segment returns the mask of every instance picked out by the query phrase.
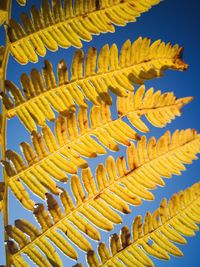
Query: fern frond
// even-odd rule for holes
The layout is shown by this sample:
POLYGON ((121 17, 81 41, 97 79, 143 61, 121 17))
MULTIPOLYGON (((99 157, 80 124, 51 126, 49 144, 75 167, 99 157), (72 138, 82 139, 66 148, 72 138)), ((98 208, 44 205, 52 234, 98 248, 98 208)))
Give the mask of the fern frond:
POLYGON ((124 26, 129 22, 134 21, 140 14, 149 10, 154 5, 158 4, 161 0, 149 0, 144 2, 143 0, 108 1, 94 0, 83 0, 81 1, 63 0, 63 6, 60 0, 52 0, 52 9, 48 1, 49 0, 43 0, 40 11, 34 5, 31 9, 31 20, 25 12, 21 16, 23 27, 15 21, 11 19, 8 29, 8 34, 11 43, 10 50, 15 59, 22 64, 28 63, 28 61, 37 62, 38 58, 37 54, 44 57, 46 53, 46 48, 52 51, 56 51, 59 46, 67 48, 71 46, 82 47, 81 39, 89 42, 92 38, 92 34, 99 34, 102 32, 114 32, 115 30, 113 24, 124 26))
POLYGON ((26 162, 15 152, 9 149, 6 153, 8 161, 3 163, 9 177, 9 183, 10 187, 16 196, 26 208, 32 209, 33 204, 26 193, 21 182, 22 180, 35 194, 44 199, 45 194, 48 190, 57 195, 59 192, 54 179, 65 182, 67 181, 66 173, 77 174, 77 168, 87 168, 87 163, 83 157, 93 158, 100 154, 107 154, 105 147, 115 152, 119 150, 117 142, 129 147, 130 139, 135 140, 139 139, 137 132, 122 120, 127 116, 133 126, 144 132, 149 131, 147 126, 141 119, 142 114, 150 118, 152 123, 158 127, 162 127, 176 116, 180 116, 180 109, 192 99, 188 97, 180 99, 176 99, 172 93, 167 93, 161 94, 160 91, 154 93, 152 88, 146 91, 143 85, 136 92, 136 94, 131 93, 127 99, 131 102, 128 109, 125 103, 124 109, 120 103, 124 100, 118 100, 118 110, 122 113, 119 118, 114 120, 111 118, 110 107, 104 104, 92 108, 89 115, 86 109, 80 108, 77 117, 75 113, 70 114, 67 118, 59 117, 56 122, 55 127, 55 132, 56 138, 48 126, 42 128, 43 139, 37 132, 33 132, 32 137, 32 142, 34 149, 26 142, 21 142, 21 147, 26 162), (21 192, 23 189, 24 197, 21 192), (8 162, 11 161, 12 165, 8 162))
POLYGON ((2 211, 3 207, 3 202, 4 192, 5 184, 2 182, 0 182, 0 213, 2 211))
POLYGON ((138 142, 137 149, 133 143, 127 149, 127 163, 124 157, 119 157, 116 161, 110 156, 107 158, 105 166, 101 164, 98 165, 96 171, 96 180, 92 175, 90 168, 82 169, 82 180, 84 189, 78 175, 73 175, 70 182, 72 191, 76 204, 65 190, 60 188, 61 192, 60 197, 64 210, 60 207, 54 197, 48 193, 46 193, 48 212, 42 204, 36 204, 34 207, 34 214, 43 231, 41 232, 32 224, 24 220, 17 220, 14 226, 8 226, 7 231, 10 237, 14 239, 20 247, 19 251, 15 251, 11 257, 13 264, 22 253, 26 254, 36 263, 40 262, 39 266, 44 266, 48 260, 54 266, 62 266, 61 262, 58 258, 55 251, 46 238, 50 239, 61 251, 72 258, 77 258, 77 254, 65 238, 63 238, 58 231, 62 231, 76 246, 85 251, 91 251, 91 243, 84 237, 83 233, 94 240, 100 240, 100 234, 97 228, 109 231, 113 229, 113 224, 118 224, 122 222, 122 218, 115 210, 125 214, 130 213, 130 208, 128 204, 135 205, 141 205, 142 199, 153 200, 154 196, 149 190, 154 189, 159 185, 163 186, 164 182, 161 177, 169 177, 173 174, 179 175, 181 171, 185 169, 183 163, 191 163, 193 159, 196 159, 196 155, 200 150, 200 138, 194 130, 189 129, 184 131, 175 131, 171 137, 168 130, 157 142, 154 137, 149 139, 148 144, 145 135, 138 142), (46 260, 35 247, 39 247, 46 255, 46 260), (33 256, 33 250, 37 250, 33 256), (83 192, 85 188, 87 195, 83 192))
POLYGON ((110 239, 110 251, 105 243, 100 243, 97 250, 101 260, 100 262, 93 250, 89 251, 87 255, 88 263, 90 267, 107 266, 119 266, 123 267, 128 266, 136 266, 140 267, 147 266, 155 266, 149 256, 152 256, 159 259, 170 260, 170 254, 176 256, 183 256, 182 252, 174 243, 186 244, 186 241, 182 235, 189 236, 194 236, 196 231, 200 230, 197 224, 200 224, 200 182, 191 187, 172 196, 168 203, 166 199, 163 199, 158 209, 152 214, 148 212, 143 221, 141 216, 137 216, 134 220, 132 226, 132 239, 131 236, 131 230, 125 225, 121 230, 120 235, 116 234, 112 235, 110 239))
POLYGON ((11 98, 6 94, 2 95, 4 103, 7 109, 7 116, 10 118, 17 114, 26 127, 31 132, 36 130, 36 123, 42 126, 45 125, 45 119, 52 121, 56 118, 52 108, 61 114, 66 116, 68 114, 75 111, 75 103, 82 107, 87 108, 85 97, 91 101, 94 105, 99 105, 102 99, 106 104, 111 105, 112 100, 107 89, 109 89, 118 96, 127 96, 129 91, 135 90, 131 83, 141 84, 146 80, 161 76, 164 70, 169 68, 177 70, 183 70, 187 68, 187 64, 182 61, 181 56, 182 49, 177 45, 165 44, 159 40, 150 45, 150 39, 146 38, 139 38, 131 45, 130 40, 126 41, 121 50, 119 60, 118 57, 118 50, 115 44, 109 48, 107 44, 102 48, 97 61, 97 50, 92 47, 89 49, 85 61, 83 52, 79 49, 75 54, 71 66, 71 80, 68 79, 68 72, 66 64, 63 60, 59 63, 57 68, 58 84, 56 80, 51 63, 46 61, 41 75, 36 69, 32 69, 30 78, 26 73, 21 76, 21 82, 24 95, 21 92, 19 88, 10 81, 6 81, 5 87, 11 98))

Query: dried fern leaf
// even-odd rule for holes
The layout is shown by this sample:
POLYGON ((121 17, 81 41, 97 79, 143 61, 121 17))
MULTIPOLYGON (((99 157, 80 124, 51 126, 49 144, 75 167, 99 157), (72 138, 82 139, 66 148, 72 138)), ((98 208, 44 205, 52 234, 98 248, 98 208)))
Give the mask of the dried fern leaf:
POLYGON ((23 186, 22 181, 37 195, 43 199, 45 198, 45 193, 49 190, 55 194, 59 193, 55 180, 67 182, 67 173, 76 174, 79 168, 87 168, 87 163, 83 157, 93 158, 100 154, 107 154, 105 147, 115 152, 119 150, 118 142, 128 147, 130 144, 130 139, 135 140, 139 139, 137 132, 122 119, 127 116, 133 126, 144 132, 148 132, 148 127, 141 119, 142 114, 151 119, 149 121, 158 127, 162 127, 176 116, 180 115, 181 108, 192 99, 189 97, 176 99, 172 93, 168 93, 160 94, 160 91, 152 93, 152 88, 146 91, 143 85, 135 92, 135 96, 132 92, 129 98, 129 109, 125 104, 123 109, 121 103, 122 99, 118 101, 119 118, 114 120, 111 118, 110 107, 104 104, 97 106, 93 106, 89 115, 86 109, 80 108, 77 118, 75 112, 66 117, 58 117, 55 126, 55 132, 56 138, 48 126, 42 128, 43 139, 38 132, 33 132, 32 137, 32 142, 34 149, 26 142, 21 142, 21 147, 26 163, 19 154, 11 150, 7 150, 6 154, 8 161, 2 162, 8 174, 10 188, 26 208, 32 209, 33 203, 30 199, 23 186), (140 95, 140 100, 137 96, 140 95))
POLYGON ((23 27, 14 20, 10 20, 8 30, 8 34, 11 43, 10 50, 15 59, 22 64, 26 64, 30 61, 37 62, 38 58, 37 54, 44 57, 46 53, 46 48, 52 51, 56 51, 58 46, 67 48, 71 46, 82 47, 82 43, 81 40, 90 41, 92 38, 92 34, 99 34, 102 32, 114 32, 115 30, 113 24, 124 26, 129 22, 135 21, 140 14, 149 10, 154 5, 158 4, 161 0, 149 0, 144 2, 144 0, 127 0, 123 1, 117 0, 116 1, 86 0, 79 1, 63 0, 63 6, 60 0, 52 0, 52 8, 47 0, 43 0, 40 11, 33 5, 31 9, 31 18, 29 18, 27 14, 23 13, 21 17, 23 27))
POLYGON ((128 226, 124 226, 121 230, 120 234, 115 234, 110 237, 110 250, 105 243, 100 243, 98 247, 98 253, 100 257, 100 262, 94 251, 89 251, 87 255, 88 264, 90 267, 107 266, 119 266, 123 267, 128 266, 136 266, 140 267, 149 266, 155 266, 149 256, 152 256, 159 259, 169 260, 171 255, 180 257, 184 255, 182 252, 174 243, 186 244, 186 240, 181 236, 194 236, 196 231, 200 230, 197 224, 200 224, 200 183, 196 183, 192 187, 173 195, 169 201, 163 199, 158 209, 152 214, 148 211, 143 221, 141 216, 137 216, 134 220, 132 226, 132 233, 128 226))
MULTIPOLYGON (((91 251, 91 243, 83 236, 85 235, 95 240, 100 240, 100 234, 97 228, 107 231, 113 230, 114 224, 122 223, 122 218, 116 211, 125 214, 130 213, 130 209, 129 204, 137 206, 142 203, 142 199, 149 200, 153 200, 154 196, 149 190, 155 189, 159 185, 163 186, 165 184, 162 177, 170 178, 174 174, 179 175, 181 171, 185 169, 184 163, 191 163, 193 159, 197 159, 196 155, 200 150, 200 138, 194 130, 189 129, 187 130, 175 131, 171 137, 168 130, 157 142, 154 137, 149 139, 148 144, 145 135, 138 142, 137 148, 133 143, 127 149, 127 160, 123 157, 119 157, 116 161, 110 155, 107 159, 105 165, 99 164, 96 169, 96 178, 95 180, 89 168, 82 170, 81 180, 77 175, 73 175, 71 179, 71 194, 60 188, 61 191, 60 198, 63 207, 62 209, 54 197, 48 193, 46 193, 48 212, 42 204, 35 204, 33 212, 41 228, 42 232, 36 229, 34 225, 24 220, 17 220, 14 226, 8 226, 7 231, 10 237, 14 239, 18 244, 20 248, 17 252, 12 253, 11 259, 13 264, 17 257, 25 253, 36 263, 42 257, 41 263, 48 259, 53 266, 62 266, 61 261, 59 259, 52 263, 52 259, 58 256, 54 250, 49 248, 50 244, 47 238, 51 240, 63 253, 72 258, 77 258, 77 254, 68 241, 68 239, 73 242, 76 246, 85 251, 91 251), (47 259, 42 256, 38 250, 33 256, 29 256, 36 247, 40 247, 46 255, 47 259), (63 232, 67 237, 66 239, 62 238, 58 230, 63 232), (84 193, 84 188, 87 193, 84 193), (73 195, 74 199, 70 196, 73 195)), ((126 238, 123 243, 127 244, 126 238)))
POLYGON ((161 76, 164 70, 169 68, 177 70, 183 70, 187 68, 187 64, 184 63, 181 58, 182 49, 177 45, 165 44, 159 40, 150 45, 150 40, 147 38, 140 38, 131 45, 130 40, 126 41, 121 50, 119 60, 118 59, 118 50, 115 44, 109 48, 107 44, 102 48, 97 61, 97 51, 94 47, 89 48, 85 61, 83 52, 79 49, 75 54, 71 66, 71 77, 69 82, 66 63, 62 60, 58 65, 57 69, 58 83, 56 83, 56 78, 53 71, 52 65, 49 61, 45 61, 45 65, 42 71, 42 76, 36 69, 32 69, 30 77, 26 74, 21 75, 21 82, 24 95, 16 85, 9 81, 6 81, 5 86, 8 93, 3 95, 3 100, 7 110, 7 117, 10 118, 17 114, 28 130, 31 132, 36 130, 36 124, 43 126, 46 119, 51 121, 55 120, 55 115, 52 108, 61 114, 66 116, 70 113, 75 111, 76 104, 84 108, 88 108, 84 98, 89 99, 94 105, 99 105, 101 100, 111 106, 112 100, 108 91, 108 88, 118 96, 127 96, 129 91, 135 90, 131 83, 144 83, 144 80, 150 79, 161 76))
POLYGON ((3 182, 0 182, 0 212, 1 212, 3 208, 3 204, 4 190, 5 186, 3 182))
POLYGON ((6 2, 8 1, 5 0, 1 0, 0 3, 0 26, 6 21, 8 13, 6 9, 7 5, 6 7, 6 2))

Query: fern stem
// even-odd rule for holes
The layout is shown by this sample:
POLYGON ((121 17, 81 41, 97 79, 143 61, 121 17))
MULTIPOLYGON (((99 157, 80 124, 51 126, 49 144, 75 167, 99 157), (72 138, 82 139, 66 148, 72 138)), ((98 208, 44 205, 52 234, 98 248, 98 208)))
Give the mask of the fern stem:
MULTIPOLYGON (((3 169, 3 175, 5 187, 4 195, 3 200, 3 213, 4 233, 4 241, 6 242, 9 238, 5 230, 5 226, 9 225, 8 224, 8 177, 6 173, 5 169, 3 169)), ((5 105, 2 102, 2 150, 1 154, 2 160, 6 160, 6 154, 5 156, 6 150, 7 138, 6 134, 7 122, 6 113, 7 113, 5 105)), ((5 53, 4 56, 2 64, 3 73, 1 83, 2 92, 5 93, 6 89, 5 88, 5 83, 7 71, 7 65, 9 57, 9 53, 10 43, 8 36, 6 35, 5 53)), ((6 8, 7 14, 6 24, 8 25, 9 23, 11 12, 12 0, 8 0, 6 8)), ((10 258, 10 254, 8 248, 8 247, 5 243, 6 262, 6 266, 9 267, 11 266, 10 258)))

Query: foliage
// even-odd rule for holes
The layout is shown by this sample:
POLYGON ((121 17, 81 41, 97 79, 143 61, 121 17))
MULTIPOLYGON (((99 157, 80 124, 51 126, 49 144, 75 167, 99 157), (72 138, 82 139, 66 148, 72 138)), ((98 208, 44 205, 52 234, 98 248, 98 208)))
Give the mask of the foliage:
POLYGON ((50 265, 40 253, 32 255, 32 251, 36 245, 43 251, 50 262, 54 266, 59 263, 61 267, 61 261, 51 245, 45 237, 51 240, 63 253, 72 258, 77 258, 77 254, 66 240, 64 240, 57 230, 61 230, 75 245, 86 252, 92 249, 91 245, 81 232, 95 240, 100 240, 100 234, 96 227, 103 230, 109 231, 113 230, 114 224, 122 223, 122 219, 115 210, 125 214, 130 213, 129 204, 136 206, 142 204, 142 199, 147 200, 153 200, 155 196, 148 190, 156 189, 157 185, 165 186, 162 176, 170 178, 174 174, 180 175, 180 171, 185 169, 183 162, 191 163, 191 160, 196 158, 196 154, 200 148, 200 144, 199 135, 189 129, 185 131, 177 131, 173 133, 171 138, 168 130, 157 142, 154 137, 150 138, 147 149, 147 141, 145 136, 142 136, 136 147, 133 143, 127 148, 127 160, 122 157, 117 158, 116 164, 113 157, 109 156, 106 160, 105 167, 103 164, 99 164, 96 169, 96 179, 92 175, 90 168, 83 168, 81 178, 76 175, 72 175, 70 183, 72 192, 74 199, 71 198, 69 192, 61 188, 60 199, 66 213, 64 213, 54 197, 46 192, 46 198, 48 209, 48 213, 42 204, 35 204, 33 212, 42 230, 42 233, 32 224, 24 220, 17 220, 14 226, 7 226, 8 235, 18 243, 20 250, 12 256, 12 261, 15 262, 20 253, 25 253, 36 263, 42 259, 40 266, 50 265), (190 153, 183 154, 183 151, 190 151, 190 153), (69 222, 73 222, 76 227, 72 226, 69 222), (83 180, 84 188, 80 185, 83 180), (95 179, 97 182, 98 187, 95 186, 95 179), (126 161, 128 164, 128 169, 126 169, 126 161), (75 198, 76 204, 73 204, 75 198), (45 248, 42 246, 45 242, 45 248), (84 190, 88 193, 85 195, 84 190))
POLYGON ((154 266, 148 254, 159 259, 169 260, 170 258, 169 254, 179 257, 183 255, 182 251, 172 243, 186 244, 186 239, 181 235, 190 236, 195 236, 195 231, 199 231, 198 223, 200 223, 200 213, 195 211, 199 209, 200 201, 200 183, 196 183, 192 187, 173 195, 169 201, 164 198, 161 202, 160 207, 152 213, 148 212, 146 214, 143 221, 141 216, 137 216, 134 220, 132 226, 132 241, 131 238, 130 230, 126 225, 121 229, 120 236, 117 234, 111 235, 110 242, 111 255, 105 243, 100 243, 98 247, 98 253, 101 259, 101 264, 93 251, 88 252, 87 257, 89 266, 112 266, 120 259, 123 264, 127 266, 154 266), (150 245, 150 239, 152 242, 150 245))
MULTIPOLYGON (((144 85, 146 80, 162 76, 167 69, 183 71, 189 66, 182 59, 183 48, 178 45, 167 44, 160 40, 153 42, 148 38, 139 37, 134 43, 127 39, 120 51, 115 43, 110 47, 106 44, 99 52, 92 46, 86 54, 80 49, 75 51, 69 72, 66 63, 63 59, 58 63, 56 76, 53 70, 52 63, 45 59, 41 73, 35 67, 28 76, 25 72, 20 78, 21 88, 17 87, 13 82, 6 79, 7 64, 10 54, 21 64, 38 61, 38 55, 44 57, 47 49, 55 52, 60 47, 82 47, 82 40, 90 41, 93 34, 97 34, 116 31, 114 25, 124 26, 160 2, 159 0, 62 0, 42 1, 40 10, 33 6, 30 11, 31 19, 26 13, 21 14, 22 25, 10 18, 11 1, 2 0, 0 4, 0 25, 5 24, 6 36, 6 45, 0 47, 0 70, 2 113, 0 117, 0 142, 4 181, 0 182, 0 209, 3 213, 6 260, 6 266, 24 267, 29 266, 24 255, 28 256, 39 267, 53 266, 65 266, 55 248, 59 248, 67 257, 78 260, 79 249, 86 252, 89 266, 154 266, 148 255, 163 259, 169 259, 169 254, 182 257, 182 252, 172 242, 186 243, 181 234, 191 236, 198 230, 199 216, 199 183, 173 196, 168 203, 165 198, 158 209, 152 214, 148 211, 142 224, 142 216, 136 216, 132 228, 132 238, 128 227, 124 225, 119 236, 115 233, 110 240, 110 252, 106 244, 100 243, 98 249, 99 259, 94 251, 89 238, 97 241, 101 241, 101 230, 110 231, 114 229, 114 225, 122 223, 125 214, 131 213, 130 205, 136 206, 141 205, 143 200, 154 201, 154 195, 151 191, 160 186, 165 186, 164 178, 170 178, 174 175, 180 175, 186 164, 191 164, 200 151, 200 136, 194 129, 167 131, 158 140, 153 136, 149 138, 140 134, 149 132, 148 124, 161 128, 165 126, 181 114, 182 107, 191 101, 193 97, 176 98, 173 92, 163 93, 152 88, 146 89, 144 85), (23 141, 20 145, 21 155, 13 150, 7 148, 6 129, 7 121, 17 116, 31 135, 31 144, 23 141), (9 225, 8 189, 12 191, 24 208, 32 212, 38 223, 39 228, 24 218, 15 220, 15 225, 9 225), (88 159, 107 154, 109 150, 115 152, 120 149, 120 145, 126 146, 126 156, 115 158, 108 154, 104 164, 98 164, 93 175, 88 159), (54 132, 48 125, 48 121, 54 122, 54 132), (65 186, 66 182, 70 183, 70 190, 65 186), (43 203, 35 203, 36 198, 43 203), (114 111, 119 115, 114 118, 114 111), (144 116, 148 121, 143 120, 144 116)), ((18 0, 20 5, 25 5, 26 1, 18 0)))

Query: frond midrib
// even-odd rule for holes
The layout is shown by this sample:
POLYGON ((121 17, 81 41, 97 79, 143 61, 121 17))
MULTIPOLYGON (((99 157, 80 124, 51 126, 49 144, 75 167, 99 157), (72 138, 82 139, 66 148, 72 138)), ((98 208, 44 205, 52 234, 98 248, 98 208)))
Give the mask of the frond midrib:
POLYGON ((91 14, 99 13, 103 10, 108 10, 114 8, 116 6, 122 5, 122 6, 130 2, 132 2, 132 0, 128 0, 127 2, 123 2, 119 4, 115 4, 109 7, 98 9, 100 10, 95 10, 88 12, 87 13, 87 14, 78 15, 73 17, 71 17, 67 19, 63 19, 63 20, 43 28, 41 30, 37 30, 32 33, 25 36, 13 42, 11 42, 11 45, 14 45, 19 42, 26 39, 29 39, 31 35, 37 34, 45 30, 51 29, 52 27, 59 26, 59 25, 67 22, 68 24, 73 21, 77 19, 78 21, 81 17, 82 18, 86 17, 91 14))
POLYGON ((188 141, 182 145, 180 145, 170 150, 170 149, 165 153, 151 160, 149 160, 140 166, 136 168, 133 170, 129 171, 123 176, 112 182, 114 183, 110 184, 99 192, 91 198, 89 198, 84 202, 83 202, 72 211, 68 214, 64 216, 64 217, 54 224, 49 228, 43 232, 42 233, 41 235, 37 237, 32 241, 26 245, 24 247, 14 254, 13 253, 13 257, 17 257, 17 255, 21 254, 31 246, 37 243, 38 240, 43 237, 47 235, 48 233, 49 232, 55 229, 59 228, 59 225, 68 218, 72 216, 74 212, 78 212, 80 210, 78 209, 84 208, 85 205, 88 205, 93 201, 99 196, 116 184, 120 182, 122 180, 136 171, 143 167, 147 164, 149 164, 155 160, 156 160, 166 155, 171 153, 175 150, 180 149, 178 148, 184 147, 188 145, 188 143, 192 143, 198 139, 199 139, 199 136, 196 136, 196 137, 189 141, 188 141))
POLYGON ((26 169, 19 172, 15 175, 9 178, 9 181, 12 181, 18 179, 20 175, 30 171, 32 169, 41 164, 41 163, 49 158, 53 157, 53 155, 59 153, 65 148, 72 145, 72 144, 78 142, 76 141, 83 138, 86 136, 90 136, 99 129, 106 127, 106 126, 114 123, 126 117, 130 114, 137 114, 141 116, 146 114, 149 112, 147 111, 156 110, 160 110, 165 109, 170 107, 182 106, 182 104, 180 103, 174 103, 176 104, 172 104, 158 107, 147 108, 141 109, 143 108, 139 108, 136 110, 127 112, 125 115, 120 115, 118 118, 105 123, 103 123, 100 125, 98 127, 89 129, 86 133, 80 135, 76 138, 71 141, 70 141, 62 146, 61 146, 53 152, 52 152, 46 156, 30 166, 29 165, 26 169))
POLYGON ((167 225, 176 218, 180 216, 183 212, 191 207, 194 203, 199 201, 200 200, 200 196, 198 196, 198 197, 190 202, 190 204, 185 207, 175 215, 169 218, 163 225, 163 222, 160 226, 153 230, 149 233, 145 234, 140 238, 139 238, 135 241, 129 245, 127 247, 123 248, 119 251, 113 256, 109 259, 103 264, 99 265, 99 267, 103 267, 107 265, 109 261, 110 262, 111 262, 116 258, 117 258, 120 253, 125 251, 129 249, 131 246, 135 246, 143 240, 143 239, 151 237, 151 234, 158 232, 161 229, 167 225))
POLYGON ((105 73, 96 73, 95 75, 81 78, 79 79, 59 86, 59 85, 54 88, 52 88, 37 95, 29 99, 24 102, 19 104, 19 105, 9 109, 7 109, 6 114, 7 117, 11 117, 13 116, 13 112, 15 112, 22 107, 28 105, 28 103, 37 101, 37 99, 39 99, 53 92, 56 92, 65 87, 67 91, 67 86, 71 86, 75 85, 80 82, 85 80, 85 81, 95 78, 93 79, 99 78, 116 73, 119 73, 124 71, 128 71, 128 70, 140 65, 145 64, 150 62, 154 62, 162 60, 171 60, 174 58, 172 57, 161 57, 159 58, 146 60, 139 63, 133 64, 130 66, 122 68, 115 70, 109 71, 105 73))

